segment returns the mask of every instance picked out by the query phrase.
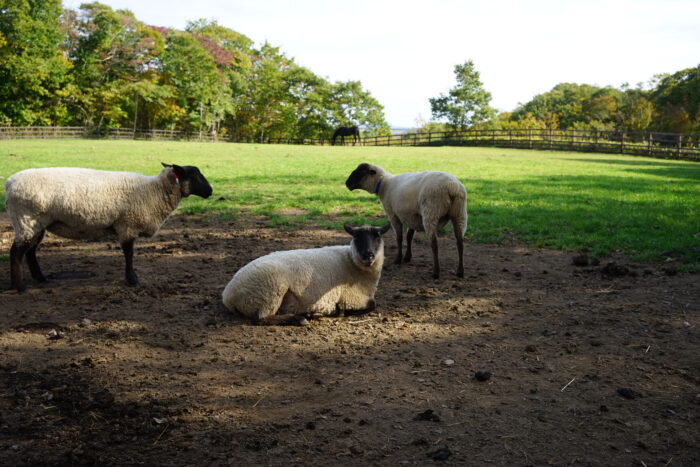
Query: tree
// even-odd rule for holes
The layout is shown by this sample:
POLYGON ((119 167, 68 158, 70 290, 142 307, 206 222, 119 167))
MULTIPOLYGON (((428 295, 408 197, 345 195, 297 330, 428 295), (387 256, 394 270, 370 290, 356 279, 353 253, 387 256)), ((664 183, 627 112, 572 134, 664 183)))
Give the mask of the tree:
POLYGON ((158 80, 165 43, 159 31, 142 23, 128 10, 113 10, 108 6, 96 2, 83 4, 78 11, 67 10, 64 14, 64 27, 66 31, 67 53, 74 65, 72 75, 78 90, 72 95, 71 106, 78 124, 102 126, 131 126, 138 121, 139 99, 154 93, 146 90, 158 80), (142 82, 140 86, 133 85, 142 82))
POLYGON ((472 61, 468 60, 465 64, 455 66, 454 71, 458 85, 449 90, 448 94, 429 99, 433 118, 437 120, 446 119, 450 128, 461 129, 490 120, 495 117, 495 110, 490 107, 491 94, 484 89, 479 74, 476 70, 472 61))
POLYGON ((658 75, 658 84, 651 94, 651 98, 656 110, 656 115, 653 126, 659 131, 684 132, 690 132, 695 128, 700 130, 700 66, 681 70, 671 75, 658 75))
POLYGON ((619 126, 623 131, 647 131, 652 122, 654 111, 654 107, 651 101, 646 97, 641 89, 635 90, 627 90, 623 99, 623 103, 618 114, 619 126))
POLYGON ((334 129, 339 126, 356 125, 363 127, 368 134, 389 134, 389 127, 384 118, 383 107, 369 92, 363 89, 360 81, 348 81, 346 82, 337 82, 332 85, 326 104, 329 108, 331 115, 329 122, 334 129))
POLYGON ((49 125, 55 122, 62 122, 68 117, 64 99, 71 89, 68 74, 71 64, 64 57, 59 47, 63 39, 59 21, 61 10, 61 0, 1 0, 0 5, 0 124, 29 125, 49 125))

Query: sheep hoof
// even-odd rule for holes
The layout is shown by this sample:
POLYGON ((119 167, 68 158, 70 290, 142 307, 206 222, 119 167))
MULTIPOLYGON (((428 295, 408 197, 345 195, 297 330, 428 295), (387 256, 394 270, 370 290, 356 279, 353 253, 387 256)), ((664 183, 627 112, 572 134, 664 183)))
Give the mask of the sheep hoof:
POLYGON ((12 288, 17 290, 18 293, 22 293, 26 291, 27 287, 25 284, 20 284, 18 285, 12 287, 12 288))
POLYGON ((139 286, 140 282, 138 278, 135 274, 130 274, 132 275, 127 275, 126 278, 127 285, 132 287, 139 286))
POLYGON ((440 275, 439 272, 433 272, 432 277, 434 279, 439 279, 440 275))
POLYGON ((409 263, 411 261, 412 257, 413 256, 407 255, 403 258, 403 262, 405 263, 409 263))
POLYGON ((455 271, 457 272, 455 273, 457 277, 462 278, 464 277, 464 271, 462 270, 457 270, 459 271, 455 271))
POLYGON ((309 322, 305 316, 299 315, 295 315, 295 316, 291 322, 295 325, 298 326, 308 326, 309 322))
POLYGON ((402 257, 400 256, 395 259, 394 264, 396 264, 400 265, 402 262, 402 257))

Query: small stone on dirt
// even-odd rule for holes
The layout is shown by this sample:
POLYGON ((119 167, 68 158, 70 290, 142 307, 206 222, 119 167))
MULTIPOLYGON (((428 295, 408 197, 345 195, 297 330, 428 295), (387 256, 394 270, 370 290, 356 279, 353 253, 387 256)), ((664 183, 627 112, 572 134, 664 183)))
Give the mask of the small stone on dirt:
POLYGON ((47 338, 51 340, 55 340, 60 339, 64 337, 64 333, 62 331, 53 329, 46 336, 47 338))
POLYGON ((623 397, 627 399, 634 399, 642 396, 641 395, 641 394, 633 389, 629 387, 620 387, 617 389, 617 393, 623 397))
POLYGON ((448 459, 450 457, 452 453, 451 452, 447 446, 444 447, 431 452, 427 453, 427 456, 434 460, 439 461, 444 461, 448 459))
POLYGON ((454 365, 455 361, 451 359, 445 359, 443 362, 443 364, 447 366, 451 366, 454 365))
POLYGON ((601 270, 603 275, 609 277, 620 277, 629 274, 629 270, 626 266, 618 264, 612 261, 606 264, 601 270))
POLYGON ((575 256, 572 258, 572 262, 574 266, 584 267, 589 265, 589 258, 587 254, 583 253, 575 256))
POLYGON ((427 410, 416 415, 413 419, 415 421, 427 421, 440 422, 440 418, 437 414, 436 415, 432 409, 427 409, 427 410))
POLYGON ((475 379, 478 381, 483 382, 488 380, 491 378, 492 374, 490 371, 486 370, 479 370, 475 372, 475 379))

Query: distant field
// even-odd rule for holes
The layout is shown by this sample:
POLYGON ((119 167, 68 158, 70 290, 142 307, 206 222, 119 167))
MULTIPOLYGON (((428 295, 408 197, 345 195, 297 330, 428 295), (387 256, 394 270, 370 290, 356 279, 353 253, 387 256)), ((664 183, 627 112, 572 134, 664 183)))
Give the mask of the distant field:
MULTIPOLYGON (((636 260, 653 261, 671 257, 681 260, 680 269, 700 271, 700 163, 601 154, 456 147, 329 147, 240 144, 72 140, 0 140, 0 181, 23 168, 53 166, 77 166, 111 170, 126 170, 155 175, 160 169, 160 161, 199 166, 214 188, 214 196, 208 200, 193 198, 183 200, 180 213, 213 216, 225 220, 242 220, 251 213, 265 217, 270 225, 292 228, 305 222, 336 228, 343 222, 380 224, 384 222, 380 204, 372 194, 347 191, 343 182, 359 162, 374 162, 394 173, 422 170, 442 170, 451 172, 465 184, 469 193, 469 224, 467 235, 476 242, 495 242, 505 236, 513 236, 533 246, 588 251, 596 256, 622 250, 636 260)), ((4 182, 0 188, 0 199, 4 207, 4 182)))

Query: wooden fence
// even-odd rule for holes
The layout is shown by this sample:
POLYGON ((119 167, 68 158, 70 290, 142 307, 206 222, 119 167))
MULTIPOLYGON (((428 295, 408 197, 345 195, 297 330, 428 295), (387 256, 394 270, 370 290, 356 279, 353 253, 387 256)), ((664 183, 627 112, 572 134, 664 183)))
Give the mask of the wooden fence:
MULTIPOLYGON (((365 146, 479 146, 590 152, 627 154, 700 161, 700 134, 680 134, 674 133, 536 129, 515 129, 511 130, 475 130, 444 132, 419 132, 388 136, 362 137, 358 143, 365 146)), ((190 133, 174 130, 138 130, 118 128, 64 127, 0 127, 0 139, 35 138, 93 138, 116 139, 248 142, 281 144, 330 145, 330 139, 267 138, 256 141, 243 141, 205 133, 190 133)), ((345 138, 345 145, 353 144, 351 138, 345 138)))

